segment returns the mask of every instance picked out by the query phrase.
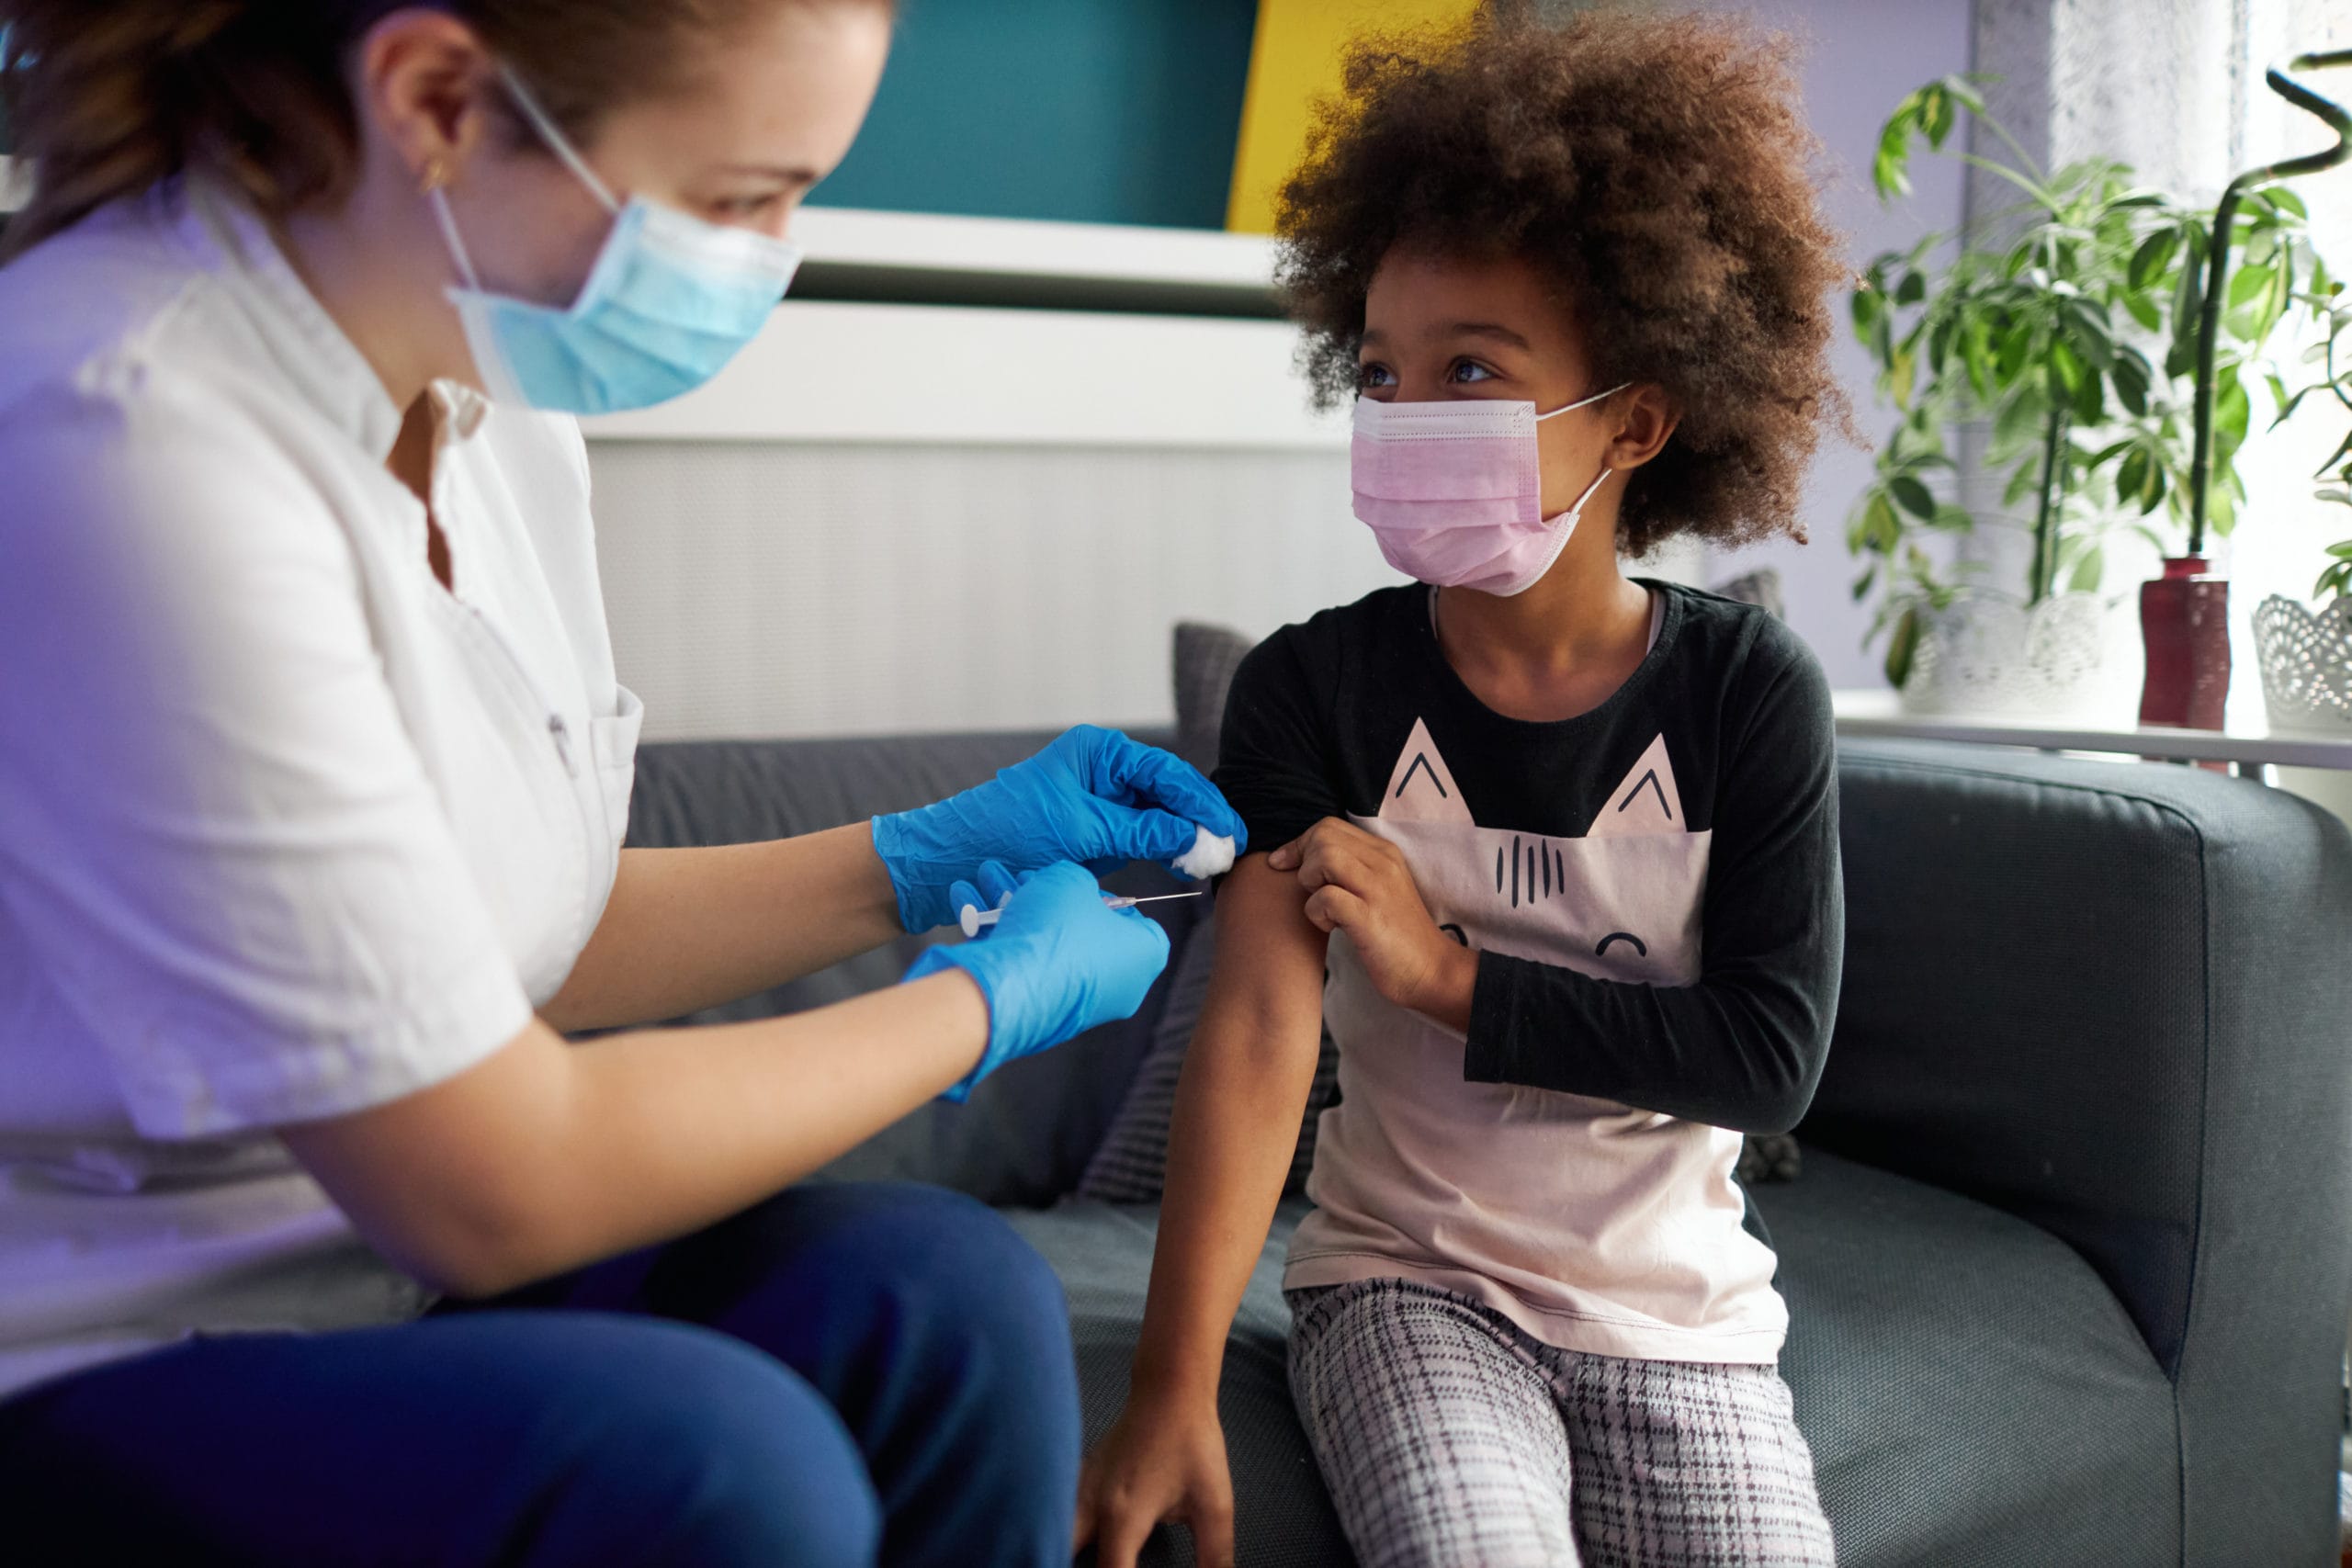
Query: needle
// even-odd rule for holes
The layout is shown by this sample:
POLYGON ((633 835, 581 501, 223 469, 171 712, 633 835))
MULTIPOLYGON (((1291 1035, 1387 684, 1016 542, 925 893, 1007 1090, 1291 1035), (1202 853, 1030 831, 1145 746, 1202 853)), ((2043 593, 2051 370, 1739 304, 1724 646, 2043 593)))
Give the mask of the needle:
MULTIPOLYGON (((960 911, 960 926, 966 937, 974 939, 983 928, 994 925, 1001 919, 1001 908, 984 910, 976 906, 967 904, 960 911)), ((1203 897, 1203 891, 1194 891, 1141 897, 1107 897, 1102 900, 1106 908, 1116 909, 1131 908, 1143 904, 1203 897)))

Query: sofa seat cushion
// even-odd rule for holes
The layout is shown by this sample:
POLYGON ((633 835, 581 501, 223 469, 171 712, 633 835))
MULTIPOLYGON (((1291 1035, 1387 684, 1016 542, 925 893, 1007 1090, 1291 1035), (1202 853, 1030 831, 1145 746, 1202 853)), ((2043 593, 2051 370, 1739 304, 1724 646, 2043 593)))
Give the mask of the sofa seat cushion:
MULTIPOLYGON (((1801 1180, 1759 1194, 1794 1321, 1781 1367, 1792 1388, 1845 1568, 2135 1565, 2177 1560, 2179 1491, 2172 1389, 2114 1295, 2077 1253, 2040 1228, 1981 1203, 1812 1149, 1801 1180)), ((1254 1274, 1227 1347, 1221 1405, 1234 1473, 1240 1561, 1271 1568, 1351 1562, 1287 1394, 1281 1258, 1306 1204, 1285 1202, 1254 1274)), ((1124 1398, 1148 1276, 1157 1208, 1072 1201, 1049 1211, 1012 1213, 1012 1223, 1057 1269, 1069 1292, 1089 1444, 1113 1422, 1124 1398)), ((1146 1563, 1190 1563, 1188 1544, 1162 1530, 1145 1556, 1146 1563)))
POLYGON ((2138 1565, 2178 1561, 2180 1488, 2173 1389, 2120 1303, 2081 1255, 2040 1227, 1973 1200, 1807 1147, 1802 1179, 1755 1195, 1781 1259, 1780 1281, 1793 1320, 1781 1364, 1815 1457, 1816 1475, 1846 1568, 2138 1565))

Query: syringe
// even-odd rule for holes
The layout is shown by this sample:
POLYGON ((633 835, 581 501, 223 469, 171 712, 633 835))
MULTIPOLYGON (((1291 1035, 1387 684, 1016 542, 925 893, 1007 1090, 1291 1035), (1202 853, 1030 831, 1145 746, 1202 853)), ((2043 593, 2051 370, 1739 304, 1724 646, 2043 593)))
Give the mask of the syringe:
MULTIPOLYGON (((1001 908, 986 909, 967 903, 960 911, 960 926, 966 938, 976 938, 981 930, 998 923, 1002 912, 1001 908)), ((1106 908, 1116 909, 1131 908, 1142 904, 1202 897, 1201 890, 1142 897, 1111 897, 1102 900, 1106 908)))

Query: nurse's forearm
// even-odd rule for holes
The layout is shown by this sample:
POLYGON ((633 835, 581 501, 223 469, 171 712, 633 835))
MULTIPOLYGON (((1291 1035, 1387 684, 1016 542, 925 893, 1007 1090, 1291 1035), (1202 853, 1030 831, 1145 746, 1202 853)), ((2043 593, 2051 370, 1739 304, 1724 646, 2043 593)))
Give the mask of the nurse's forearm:
POLYGON ((865 822, 788 840, 711 848, 626 850, 605 914, 560 992, 541 1010, 562 1032, 626 1026, 663 1020, 763 990, 871 949, 900 934, 896 897, 865 822))
POLYGON ((702 1227, 763 1199, 819 1168, 958 1081, 978 1061, 989 1028, 988 1002, 967 976, 946 973, 791 1017, 702 1029, 636 1032, 571 1046, 542 1021, 459 1077, 365 1112, 278 1130, 288 1145, 379 1250, 425 1282, 458 1295, 485 1296, 702 1227))

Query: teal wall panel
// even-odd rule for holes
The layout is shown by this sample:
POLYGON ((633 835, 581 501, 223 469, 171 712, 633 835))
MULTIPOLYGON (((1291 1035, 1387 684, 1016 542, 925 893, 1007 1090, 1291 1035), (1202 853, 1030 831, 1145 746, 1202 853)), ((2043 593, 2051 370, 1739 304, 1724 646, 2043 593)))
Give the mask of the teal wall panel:
POLYGON ((1255 19, 1255 0, 905 0, 892 54, 871 116, 848 158, 811 199, 820 205, 1020 218, 1223 228, 1255 19))

